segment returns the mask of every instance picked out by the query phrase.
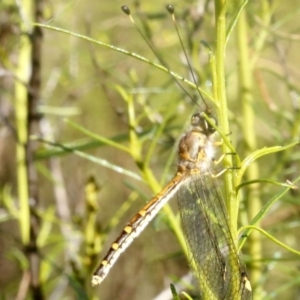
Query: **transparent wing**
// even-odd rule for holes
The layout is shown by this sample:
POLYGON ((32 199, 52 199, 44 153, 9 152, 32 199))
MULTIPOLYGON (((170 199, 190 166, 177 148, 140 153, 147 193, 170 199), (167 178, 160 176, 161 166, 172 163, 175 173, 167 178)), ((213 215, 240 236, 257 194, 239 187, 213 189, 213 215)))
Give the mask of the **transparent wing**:
POLYGON ((250 283, 247 278, 245 268, 242 264, 239 258, 234 241, 230 232, 228 221, 228 216, 222 196, 216 184, 216 179, 209 176, 189 175, 190 179, 181 187, 178 196, 178 202, 184 235, 186 239, 190 254, 190 263, 195 275, 199 282, 201 299, 214 299, 218 300, 223 299, 233 300, 237 299, 247 300, 252 299, 252 295, 250 283))

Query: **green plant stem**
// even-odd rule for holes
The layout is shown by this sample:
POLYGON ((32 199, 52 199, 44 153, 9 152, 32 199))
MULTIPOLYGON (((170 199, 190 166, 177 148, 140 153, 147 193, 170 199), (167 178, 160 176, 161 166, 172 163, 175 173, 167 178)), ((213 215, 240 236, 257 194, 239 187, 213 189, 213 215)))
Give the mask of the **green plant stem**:
MULTIPOLYGON (((290 189, 296 185, 300 180, 300 176, 298 176, 291 184, 291 185, 282 189, 279 193, 275 195, 265 204, 264 205, 261 210, 255 217, 251 222, 250 225, 256 226, 267 214, 273 205, 283 197, 286 193, 290 191, 290 189)), ((241 235, 241 236, 248 237, 252 231, 252 229, 246 229, 241 235)), ((239 250, 240 249, 242 249, 246 239, 244 238, 240 240, 239 250)))
MULTIPOLYGON (((226 94, 225 75, 225 69, 226 25, 226 17, 227 1, 221 0, 215 0, 216 22, 216 44, 215 65, 216 73, 215 71, 214 92, 214 96, 217 100, 219 105, 218 116, 221 129, 226 135, 230 132, 228 118, 228 107, 226 94)), ((229 225, 232 237, 236 243, 238 242, 237 235, 237 220, 239 203, 238 203, 234 187, 234 179, 232 170, 228 170, 225 174, 225 193, 226 191, 225 199, 229 217, 229 225)), ((228 168, 232 167, 233 163, 231 155, 226 155, 224 159, 224 167, 228 168)), ((231 296, 233 300, 238 299, 238 286, 232 286, 232 292, 231 296)), ((233 273, 238 273, 239 271, 238 267, 235 262, 231 262, 231 269, 233 273)), ((223 153, 228 153, 228 147, 225 142, 222 144, 223 153)))
POLYGON ((254 50, 255 50, 251 58, 251 67, 255 66, 259 58, 261 52, 264 47, 269 34, 270 34, 268 29, 270 25, 272 16, 271 9, 269 1, 261 1, 261 13, 260 18, 263 22, 264 26, 263 25, 259 33, 256 37, 255 39, 254 50))
MULTIPOLYGON (((229 128, 227 102, 225 80, 225 56, 226 34, 226 1, 220 0, 215 0, 216 16, 216 41, 215 70, 216 68, 214 83, 214 96, 217 100, 219 104, 218 117, 221 130, 226 134, 230 132, 229 128)), ((225 173, 225 188, 226 194, 225 198, 229 216, 230 224, 230 229, 233 237, 237 242, 237 217, 238 205, 234 191, 234 180, 231 170, 225 173)), ((229 169, 232 165, 232 155, 227 155, 224 159, 224 167, 229 169)), ((229 153, 226 143, 223 143, 223 153, 229 153)))
MULTIPOLYGON (((257 144, 255 130, 255 124, 254 101, 252 93, 253 87, 252 77, 253 75, 253 70, 249 62, 249 52, 247 40, 248 34, 247 22, 245 12, 243 10, 237 23, 237 40, 239 52, 239 63, 240 97, 242 106, 243 118, 242 126, 243 136, 247 147, 246 152, 246 156, 257 149, 257 144)), ((251 277, 252 284, 256 285, 261 276, 259 259, 261 258, 261 253, 262 249, 259 232, 255 231, 251 236, 249 240, 249 246, 248 251, 251 258, 257 263, 252 263, 250 267, 251 277)), ((247 209, 248 219, 252 220, 261 208, 260 192, 258 182, 247 186, 246 194, 247 196, 247 209)), ((257 179, 260 173, 258 164, 255 160, 248 168, 246 174, 247 180, 250 181, 257 179)))
MULTIPOLYGON (((22 33, 20 39, 19 61, 17 73, 17 76, 21 83, 16 83, 15 93, 16 99, 16 112, 18 140, 17 146, 18 182, 18 189, 20 205, 19 224, 20 224, 21 234, 26 256, 29 262, 29 269, 30 277, 29 286, 32 299, 37 299, 42 300, 44 297, 40 280, 41 276, 40 259, 37 240, 40 233, 40 217, 34 212, 38 212, 39 199, 37 173, 33 158, 37 148, 37 143, 33 141, 28 141, 28 136, 39 133, 39 115, 37 107, 40 100, 41 68, 41 56, 42 34, 41 30, 36 27, 33 30, 31 24, 32 20, 41 21, 43 13, 43 0, 36 1, 28 0, 19 1, 20 26, 22 33)), ((22 297, 26 297, 27 290, 22 290, 22 297)))
POLYGON ((252 234, 256 231, 257 231, 266 236, 267 238, 283 248, 292 253, 300 256, 300 252, 295 249, 292 248, 280 241, 270 234, 264 230, 259 227, 250 225, 248 225, 246 226, 241 228, 241 230, 245 230, 249 229, 254 230, 253 232, 252 230, 252 234))
POLYGON ((209 99, 213 102, 215 102, 213 97, 208 93, 204 90, 199 88, 195 83, 189 80, 188 80, 174 72, 171 71, 167 68, 162 65, 159 64, 149 60, 146 58, 133 52, 128 51, 118 47, 99 41, 96 40, 87 36, 69 31, 58 27, 47 25, 39 23, 32 23, 33 26, 41 27, 61 32, 66 34, 71 35, 76 37, 87 41, 103 47, 108 48, 114 51, 130 56, 147 64, 151 65, 156 68, 164 72, 169 74, 178 80, 184 82, 188 85, 195 89, 199 89, 203 95, 209 99))
MULTIPOLYGON (((28 107, 27 98, 27 85, 29 81, 28 72, 30 68, 32 47, 28 36, 24 32, 29 32, 29 28, 25 22, 22 22, 21 27, 24 33, 20 36, 19 45, 20 43, 19 49, 18 62, 16 72, 16 77, 19 79, 15 81, 15 104, 16 124, 18 140, 16 147, 17 175, 19 206, 20 209, 19 214, 19 223, 22 241, 23 245, 28 246, 30 239, 30 209, 28 199, 29 199, 28 180, 26 160, 26 149, 28 133, 27 130, 27 105, 28 107)), ((32 12, 31 1, 24 1, 23 8, 26 12, 32 12)))

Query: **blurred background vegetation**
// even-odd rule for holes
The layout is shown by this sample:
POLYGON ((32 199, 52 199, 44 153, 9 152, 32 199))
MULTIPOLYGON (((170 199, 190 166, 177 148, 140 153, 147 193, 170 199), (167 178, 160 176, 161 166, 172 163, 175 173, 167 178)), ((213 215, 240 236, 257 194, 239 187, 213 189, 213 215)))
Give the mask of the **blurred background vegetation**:
MULTIPOLYGON (((32 26, 31 22, 39 22, 89 36, 96 40, 142 55, 153 61, 159 61, 126 16, 120 10, 121 4, 129 5, 141 29, 171 70, 189 79, 189 72, 170 17, 161 1, 131 1, 124 3, 117 1, 21 1, 3 0, 0 4, 0 209, 0 266, 0 299, 171 299, 170 295, 165 297, 159 294, 188 273, 188 264, 172 228, 169 214, 177 214, 175 201, 155 219, 119 260, 101 286, 92 288, 90 284, 92 274, 103 255, 130 217, 170 179, 176 170, 176 144, 188 126, 190 117, 198 108, 166 72, 130 56, 58 31, 32 26)), ((228 40, 225 61, 230 137, 241 159, 258 149, 269 146, 284 146, 298 140, 300 128, 299 95, 300 66, 299 45, 300 10, 294 1, 237 1, 229 3, 227 9, 227 24, 232 23, 240 6, 246 4, 228 40)), ((244 257, 256 295, 254 299, 300 299, 300 264, 298 256, 275 244, 263 235, 252 232, 243 249, 244 257)), ((214 53, 216 42, 214 5, 219 1, 174 1, 179 30, 201 88, 208 93, 212 93, 212 69, 207 48, 199 43, 202 39, 214 53)), ((262 228, 290 247, 299 249, 299 192, 295 188, 277 201, 261 221, 262 228)), ((244 181, 266 179, 283 183, 299 176, 299 146, 285 151, 263 157, 249 169, 244 181)), ((264 204, 281 191, 282 187, 263 182, 255 185, 248 185, 241 190, 240 225, 248 225, 264 204)), ((183 85, 192 96, 197 93, 188 85, 183 85)))

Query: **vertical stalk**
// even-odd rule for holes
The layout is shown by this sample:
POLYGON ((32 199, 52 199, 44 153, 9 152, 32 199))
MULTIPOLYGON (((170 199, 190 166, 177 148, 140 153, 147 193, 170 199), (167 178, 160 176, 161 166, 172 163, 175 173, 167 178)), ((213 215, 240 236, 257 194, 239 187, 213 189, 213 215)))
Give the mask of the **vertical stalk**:
MULTIPOLYGON (((226 51, 225 47, 226 43, 226 7, 227 5, 225 0, 215 0, 215 4, 216 40, 216 46, 215 63, 216 67, 214 87, 215 87, 214 96, 217 100, 219 105, 218 116, 220 127, 225 134, 229 133, 228 112, 227 107, 228 107, 226 94, 225 77, 225 55, 226 51)), ((234 191, 233 173, 229 171, 225 173, 225 177, 226 205, 228 209, 231 233, 235 241, 237 241, 237 223, 238 205, 234 191)), ((224 160, 224 167, 227 168, 232 166, 232 157, 228 154, 224 160)), ((224 142, 223 147, 223 153, 228 153, 229 151, 224 142)))
MULTIPOLYGON (((254 101, 252 92, 253 88, 253 67, 250 62, 249 50, 247 40, 248 34, 247 21, 245 11, 243 10, 240 15, 237 25, 237 38, 239 58, 239 71, 240 97, 242 106, 243 118, 242 128, 244 140, 247 147, 245 155, 247 156, 252 152, 257 149, 257 143, 255 131, 255 124, 254 101)), ((247 206, 248 219, 252 220, 261 208, 260 194, 259 189, 259 184, 252 184, 247 186, 247 190, 246 193, 248 201, 247 206)), ((249 238, 249 254, 251 258, 257 261, 261 258, 261 242, 259 236, 259 231, 254 231, 249 238)), ((246 175, 247 180, 253 180, 259 178, 259 165, 255 160, 248 168, 246 175)), ((254 286, 258 281, 261 276, 259 263, 252 263, 249 269, 251 273, 251 280, 254 286)))
MULTIPOLYGON (((18 80, 15 84, 16 118, 18 138, 16 156, 17 161, 18 193, 20 203, 19 222, 22 241, 29 261, 30 287, 32 299, 44 299, 40 282, 40 257, 38 251, 37 239, 39 232, 39 219, 36 213, 39 204, 38 193, 37 172, 34 163, 34 155, 37 147, 36 142, 29 141, 28 136, 38 133, 39 123, 39 115, 37 111, 37 106, 40 99, 41 55, 42 32, 40 27, 32 28, 31 24, 33 20, 40 22, 42 17, 43 0, 23 0, 23 2, 19 2, 19 8, 22 34, 20 38, 19 59, 16 73, 18 80)), ((27 290, 21 296, 25 297, 27 290)))
MULTIPOLYGON (((225 76, 226 32, 226 18, 227 0, 215 0, 215 7, 216 39, 216 46, 215 63, 216 67, 214 87, 215 85, 215 99, 217 99, 219 105, 218 116, 221 130, 226 134, 230 133, 228 118, 228 108, 226 93, 225 76)), ((225 174, 225 179, 226 205, 228 210, 229 220, 229 225, 232 236, 237 245, 237 223, 239 203, 235 191, 233 171, 229 170, 225 174)), ((231 293, 231 299, 235 300, 240 299, 239 291, 240 286, 232 282, 230 287, 231 293)), ((230 155, 226 155, 224 161, 224 167, 229 168, 233 165, 232 156, 230 155)), ((238 266, 235 261, 230 261, 232 274, 239 274, 240 271, 238 266)), ((228 153, 230 152, 226 144, 223 142, 223 153, 228 153)))
MULTIPOLYGON (((16 124, 18 140, 16 147, 17 175, 18 185, 18 194, 20 211, 19 212, 19 223, 22 241, 23 245, 28 245, 30 238, 30 216, 28 182, 26 160, 26 147, 28 135, 27 128, 27 116, 28 112, 27 105, 27 87, 29 80, 29 73, 31 57, 31 51, 32 49, 29 36, 25 34, 21 34, 19 42, 19 49, 18 62, 16 72, 16 76, 19 80, 15 81, 15 106, 16 124)), ((31 1, 24 1, 21 9, 26 16, 30 16, 32 13, 32 5, 31 1)), ((28 23, 22 21, 21 30, 25 33, 31 31, 28 23)))

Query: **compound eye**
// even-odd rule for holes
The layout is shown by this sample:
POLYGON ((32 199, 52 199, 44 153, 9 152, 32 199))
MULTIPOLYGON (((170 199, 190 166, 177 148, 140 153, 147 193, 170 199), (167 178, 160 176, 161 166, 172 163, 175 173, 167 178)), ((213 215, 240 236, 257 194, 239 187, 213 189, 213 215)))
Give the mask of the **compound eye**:
MULTIPOLYGON (((199 130, 207 134, 211 134, 215 132, 215 129, 210 125, 209 124, 201 113, 196 113, 192 116, 191 120, 191 124, 193 127, 197 127, 198 129, 199 130)), ((216 118, 210 115, 209 114, 209 118, 214 125, 217 125, 217 121, 216 118)))
POLYGON ((198 126, 203 127, 200 125, 203 125, 203 118, 199 113, 195 113, 191 118, 191 124, 194 128, 194 126, 198 126))

